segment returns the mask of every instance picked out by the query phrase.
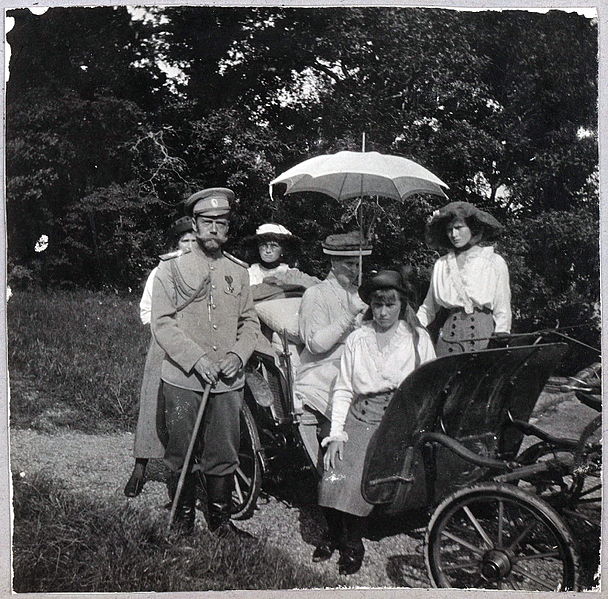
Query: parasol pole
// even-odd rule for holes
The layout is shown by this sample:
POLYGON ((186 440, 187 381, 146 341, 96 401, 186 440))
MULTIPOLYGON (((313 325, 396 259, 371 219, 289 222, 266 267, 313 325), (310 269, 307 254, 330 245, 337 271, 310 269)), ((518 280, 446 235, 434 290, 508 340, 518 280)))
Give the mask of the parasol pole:
MULTIPOLYGON (((359 206, 360 237, 359 260, 359 266, 358 279, 359 287, 362 283, 362 251, 364 231, 363 216, 363 175, 361 175, 361 192, 359 206)), ((362 134, 362 153, 366 152, 365 148, 366 144, 366 134, 364 131, 362 134)))

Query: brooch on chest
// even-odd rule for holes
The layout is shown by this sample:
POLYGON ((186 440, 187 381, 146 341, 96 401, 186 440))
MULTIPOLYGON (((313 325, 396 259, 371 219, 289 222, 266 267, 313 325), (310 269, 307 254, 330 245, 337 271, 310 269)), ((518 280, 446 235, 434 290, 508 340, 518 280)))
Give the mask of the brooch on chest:
POLYGON ((233 281, 233 277, 229 275, 225 275, 225 280, 227 284, 226 291, 229 293, 234 293, 234 288, 232 285, 233 281))

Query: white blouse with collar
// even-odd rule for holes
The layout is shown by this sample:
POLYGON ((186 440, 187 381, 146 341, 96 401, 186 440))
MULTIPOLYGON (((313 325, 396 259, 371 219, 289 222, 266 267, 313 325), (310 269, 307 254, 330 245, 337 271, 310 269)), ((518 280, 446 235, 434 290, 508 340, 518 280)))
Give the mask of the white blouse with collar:
POLYGON ((493 247, 475 246, 463 253, 464 261, 460 268, 456 263, 455 253, 451 251, 437 260, 434 266, 427 295, 417 314, 422 325, 427 326, 432 323, 440 308, 463 308, 467 313, 471 313, 474 307, 490 309, 493 314, 496 332, 510 332, 512 319, 509 274, 507 264, 501 256, 495 253, 493 247))
MULTIPOLYGON (((332 410, 330 438, 336 437, 343 438, 343 428, 349 408, 355 395, 362 395, 385 392, 395 390, 415 368, 415 354, 412 331, 404 321, 400 321, 393 336, 383 349, 379 348, 373 323, 365 321, 359 329, 352 332, 346 340, 331 400, 332 410)), ((426 330, 418 328, 419 337, 418 348, 421 363, 434 359, 435 354, 432 342, 426 330)))

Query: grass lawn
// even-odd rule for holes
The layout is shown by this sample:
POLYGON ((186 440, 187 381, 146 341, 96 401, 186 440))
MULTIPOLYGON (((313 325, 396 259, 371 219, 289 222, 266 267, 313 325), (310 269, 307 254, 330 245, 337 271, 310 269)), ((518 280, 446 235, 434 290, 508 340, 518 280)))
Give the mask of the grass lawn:
POLYGON ((30 427, 51 432, 59 426, 93 432, 109 432, 134 429, 141 381, 150 331, 140 323, 138 312, 139 294, 124 297, 106 292, 39 290, 15 292, 7 307, 9 370, 11 382, 11 426, 30 427))
POLYGON ((60 487, 57 482, 38 474, 26 480, 14 475, 14 510, 15 514, 13 584, 15 592, 115 592, 154 591, 165 592, 240 589, 273 589, 335 587, 340 583, 336 576, 313 572, 304 564, 291 560, 277 548, 268 545, 264 539, 257 539, 247 543, 218 539, 203 529, 187 539, 164 535, 165 522, 130 507, 120 508, 115 504, 75 496, 60 487))

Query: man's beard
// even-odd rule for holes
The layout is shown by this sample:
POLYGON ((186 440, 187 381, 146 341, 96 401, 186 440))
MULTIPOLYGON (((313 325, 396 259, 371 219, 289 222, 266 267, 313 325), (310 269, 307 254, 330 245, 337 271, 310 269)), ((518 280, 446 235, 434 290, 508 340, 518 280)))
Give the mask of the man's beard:
POLYGON ((219 251, 225 242, 225 238, 206 238, 202 239, 197 237, 198 242, 204 251, 210 253, 215 253, 219 251))

